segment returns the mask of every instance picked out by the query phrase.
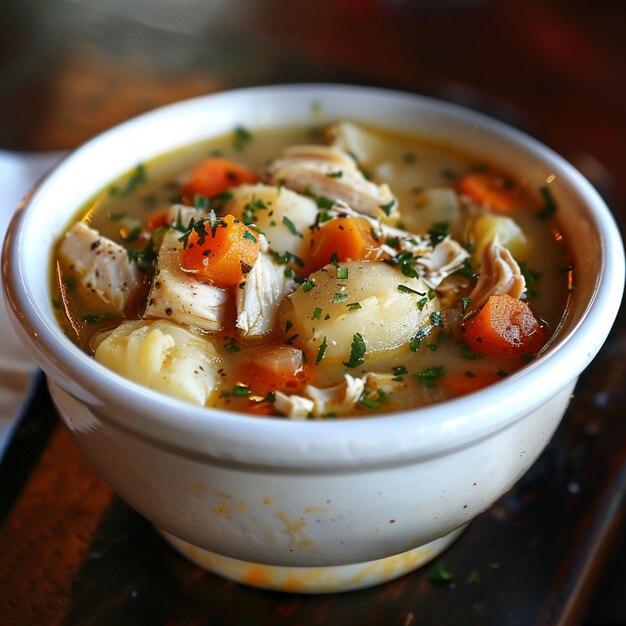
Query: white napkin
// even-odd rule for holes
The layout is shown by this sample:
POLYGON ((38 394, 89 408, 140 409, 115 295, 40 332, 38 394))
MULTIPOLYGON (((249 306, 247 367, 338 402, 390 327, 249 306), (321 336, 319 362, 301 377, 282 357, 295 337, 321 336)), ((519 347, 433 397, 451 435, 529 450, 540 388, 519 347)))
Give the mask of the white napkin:
MULTIPOLYGON (((0 274, 0 460, 3 454, 29 394, 31 383, 36 366, 16 336, 11 326, 6 312, 4 294, 1 288, 2 278, 0 274)), ((20 201, 33 184, 66 154, 62 152, 30 153, 15 153, 0 150, 0 241, 3 241, 9 222, 20 201)))

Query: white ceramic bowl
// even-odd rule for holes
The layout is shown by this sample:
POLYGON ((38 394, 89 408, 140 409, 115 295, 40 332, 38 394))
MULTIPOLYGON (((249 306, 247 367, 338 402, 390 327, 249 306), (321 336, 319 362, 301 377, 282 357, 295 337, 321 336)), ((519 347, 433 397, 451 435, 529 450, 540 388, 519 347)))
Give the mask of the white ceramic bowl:
POLYGON ((249 89, 194 99, 143 115, 100 135, 70 155, 46 178, 14 218, 6 243, 3 266, 6 292, 16 330, 47 375, 54 402, 83 454, 128 503, 152 521, 178 549, 208 568, 253 585, 296 591, 333 591, 369 585, 395 577, 427 561, 450 543, 462 527, 517 481, 545 447, 560 420, 578 376, 602 346, 618 309, 624 284, 623 250, 612 216, 594 189, 574 168, 543 145, 505 125, 459 107, 412 95, 347 86, 296 85, 249 89), (459 146, 526 177, 537 188, 553 177, 550 188, 558 204, 560 229, 574 247, 576 284, 568 314, 554 343, 542 356, 512 376, 474 394, 426 408, 384 416, 345 421, 303 422, 241 415, 213 409, 201 409, 151 391, 119 377, 82 353, 60 330, 52 310, 48 270, 54 245, 75 212, 99 189, 140 162, 189 143, 225 133, 242 123, 251 128, 306 124, 349 118, 459 146))

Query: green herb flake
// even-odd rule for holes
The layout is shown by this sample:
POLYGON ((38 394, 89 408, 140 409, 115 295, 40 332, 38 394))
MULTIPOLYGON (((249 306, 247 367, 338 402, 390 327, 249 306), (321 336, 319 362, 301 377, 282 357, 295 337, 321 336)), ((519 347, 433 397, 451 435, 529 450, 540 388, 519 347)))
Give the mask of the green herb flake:
POLYGON ((380 402, 374 400, 370 398, 363 396, 362 396, 359 401, 362 405, 371 410, 376 410, 380 409, 380 402))
POLYGON ((430 314, 430 319, 433 327, 440 327, 444 324, 442 324, 441 312, 439 311, 435 311, 430 314))
POLYGON ((361 304, 357 302, 358 303, 350 303, 346 305, 348 309, 348 310, 353 311, 362 309, 362 308, 361 304))
POLYGON ((242 125, 239 125, 234 128, 234 135, 233 148, 238 151, 244 150, 245 146, 252 141, 253 137, 252 133, 242 125))
POLYGON ((338 292, 333 295, 332 302, 334 304, 339 304, 343 302, 348 299, 348 294, 338 292))
POLYGON ((263 402, 275 403, 276 399, 276 393, 273 391, 269 392, 268 393, 263 400, 263 402))
POLYGON ((547 186, 542 186, 539 190, 543 200, 544 204, 543 208, 536 213, 536 217, 540 219, 544 220, 548 219, 556 214, 558 207, 556 202, 550 190, 547 186))
POLYGON ((415 294, 417 295, 424 296, 424 293, 411 288, 407 286, 402 284, 398 284, 397 286, 397 290, 402 292, 404 293, 415 294))
POLYGON ((541 273, 533 270, 528 266, 527 262, 521 261, 517 261, 521 273, 525 280, 526 286, 526 293, 529 298, 536 298, 539 294, 536 289, 536 284, 537 280, 541 277, 541 273))
POLYGON ((439 584, 451 583, 454 579, 454 575, 441 561, 436 564, 435 568, 431 571, 429 579, 432 583, 439 584))
POLYGON ((423 297, 416 303, 419 311, 422 311, 428 302, 428 298, 427 297, 423 297))
POLYGON ((442 366, 437 366, 435 367, 430 367, 425 369, 420 372, 414 374, 415 377, 427 387, 431 387, 435 385, 437 380, 443 376, 447 370, 442 366))
POLYGON ((386 214, 384 215, 390 216, 392 210, 396 203, 396 199, 392 198, 389 202, 384 205, 379 205, 379 208, 386 214))
POLYGON ((303 280, 302 287, 303 292, 307 293, 312 290, 315 286, 315 281, 311 279, 307 278, 303 280))
POLYGON ((443 221, 441 222, 434 222, 431 226, 427 232, 430 238, 431 244, 434 247, 444 240, 449 234, 450 230, 450 226, 448 222, 443 221))
POLYGON ((124 231, 125 235, 123 237, 124 240, 128 242, 133 242, 137 240, 141 234, 142 231, 141 226, 136 226, 128 231, 124 231))
POLYGON ((327 338, 325 337, 324 336, 323 340, 318 349, 318 352, 316 358, 315 365, 319 364, 324 357, 325 352, 327 348, 327 338))
POLYGON ((327 197, 323 196, 317 196, 315 199, 318 208, 325 210, 330 210, 334 205, 334 201, 327 197))
POLYGON ((297 236, 301 238, 303 237, 302 233, 299 232, 293 223, 287 216, 283 216, 282 221, 283 225, 287 227, 291 234, 297 236))
POLYGON ((106 313, 99 314, 88 314, 84 315, 80 318, 83 323, 90 324, 98 323, 109 320, 115 319, 115 317, 110 314, 106 313))
POLYGON ((209 210, 211 202, 209 198, 205 196, 197 193, 194 197, 194 208, 198 210, 209 210))
POLYGON ((240 348, 237 344, 236 340, 233 338, 226 344, 224 344, 224 348, 230 352, 239 352, 240 348))
POLYGON ((348 362, 344 362, 345 367, 353 368, 363 364, 366 351, 366 345, 361 334, 355 332, 351 345, 351 351, 348 362))
POLYGON ((467 311, 469 307, 471 301, 469 297, 465 296, 461 297, 461 314, 464 315, 467 311))
POLYGON ((337 278, 340 279, 347 279, 348 277, 348 268, 346 267, 337 267, 337 278))
POLYGON ((232 394, 237 397, 246 397, 250 395, 251 391, 249 388, 241 385, 238 385, 233 388, 232 394))
POLYGON ((397 367, 393 367, 392 371, 395 376, 399 376, 408 374, 408 370, 407 370, 406 366, 395 366, 397 367))
POLYGON ((323 311, 320 307, 316 307, 313 314, 313 318, 320 321, 323 311))
POLYGON ((247 239, 253 241, 251 242, 257 243, 257 238, 248 230, 247 229, 244 233, 243 237, 247 239))
POLYGON ((339 170, 340 171, 331 172, 326 174, 327 177, 334 178, 341 178, 343 174, 343 171, 339 170))

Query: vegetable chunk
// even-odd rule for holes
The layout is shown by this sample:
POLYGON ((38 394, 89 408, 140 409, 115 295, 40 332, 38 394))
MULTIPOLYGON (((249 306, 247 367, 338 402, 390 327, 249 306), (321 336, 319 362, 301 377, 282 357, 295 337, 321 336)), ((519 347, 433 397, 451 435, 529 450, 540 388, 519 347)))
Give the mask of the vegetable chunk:
POLYGON ((544 332, 528 306, 522 301, 505 294, 490 297, 479 313, 465 322, 465 338, 468 344, 473 350, 484 353, 488 356, 510 358, 529 353, 534 355, 544 344, 544 332))
POLYGON ((219 157, 203 159, 191 174, 190 178, 182 188, 183 195, 191 199, 198 195, 213 197, 244 183, 255 183, 259 179, 254 173, 246 168, 227 159, 219 157))
POLYGON ((310 271, 314 271, 330 263, 334 259, 339 262, 369 260, 376 260, 380 255, 380 246, 373 233, 372 225, 368 220, 360 218, 343 218, 339 217, 326 222, 317 230, 313 232, 310 256, 310 271))
POLYGON ((251 270, 257 258, 261 248, 258 233, 252 230, 231 215, 218 219, 213 227, 208 221, 203 222, 204 230, 200 229, 201 235, 195 228, 190 234, 181 258, 181 266, 183 270, 194 273, 203 280, 222 288, 237 286, 251 270))

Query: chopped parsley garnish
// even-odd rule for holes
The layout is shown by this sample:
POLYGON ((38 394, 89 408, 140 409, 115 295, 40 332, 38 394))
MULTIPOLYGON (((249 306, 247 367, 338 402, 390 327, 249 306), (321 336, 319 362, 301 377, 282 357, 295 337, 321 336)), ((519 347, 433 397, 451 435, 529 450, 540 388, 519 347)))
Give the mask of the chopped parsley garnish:
POLYGON ((441 312, 439 311, 431 312, 430 319, 433 327, 443 326, 442 325, 441 312))
POLYGON ((88 314, 84 315, 80 318, 82 322, 87 324, 98 323, 112 319, 116 319, 116 317, 108 313, 101 313, 99 314, 88 314))
POLYGON ((128 231, 124 231, 125 235, 123 237, 126 242, 132 242, 136 241, 139 237, 142 231, 140 226, 136 226, 128 231))
POLYGON ((315 281, 311 279, 307 278, 303 281, 301 289, 306 293, 312 290, 315 286, 315 281))
POLYGON ((131 175, 122 189, 116 186, 112 186, 109 190, 109 194, 112 196, 117 196, 124 197, 131 194, 139 184, 145 182, 146 178, 146 170, 144 164, 138 164, 135 169, 132 175, 131 175))
POLYGON ((458 178, 458 174, 454 171, 450 169, 445 169, 441 171, 441 176, 446 179, 450 180, 454 180, 458 178))
POLYGON ((346 305, 348 309, 348 310, 352 311, 362 309, 362 308, 361 304, 357 302, 358 303, 350 303, 346 305))
POLYGON ((347 279, 348 277, 348 268, 339 266, 338 268, 337 266, 337 278, 340 279, 347 279))
POLYGON ((241 385, 238 385, 233 388, 232 394, 235 396, 240 397, 245 397, 249 396, 251 392, 249 388, 241 385))
POLYGON ((430 238, 431 244, 434 248, 437 245, 447 237, 449 233, 450 227, 448 222, 442 222, 436 222, 432 224, 428 231, 428 234, 430 238))
POLYGON ((471 301, 469 297, 464 296, 462 297, 461 298, 461 314, 464 316, 467 311, 471 301))
POLYGON ((233 147, 235 150, 240 151, 244 149, 248 143, 252 142, 253 136, 243 125, 239 125, 235 127, 234 132, 235 138, 233 142, 233 147))
POLYGON ((396 199, 392 198, 389 202, 384 205, 379 205, 379 208, 386 214, 384 215, 390 216, 392 210, 396 203, 396 199))
POLYGON ((544 202, 543 208, 536 213, 536 217, 540 219, 548 219, 554 215, 557 212, 558 208, 557 204, 550 190, 547 186, 542 186, 539 191, 541 195, 544 202))
POLYGON ((255 243, 257 243, 257 239, 249 230, 245 231, 243 237, 250 240, 255 243))
POLYGON ((194 207, 198 210, 209 210, 211 202, 209 198, 205 196, 197 193, 194 197, 194 207))
POLYGON ((343 302, 348 299, 348 294, 344 293, 338 292, 333 295, 332 302, 334 304, 339 304, 343 302))
POLYGON ((378 410, 380 407, 380 402, 377 401, 363 395, 360 399, 359 401, 362 405, 371 410, 378 410))
POLYGON ((327 347, 327 339, 328 338, 324 337, 322 342, 319 347, 316 359, 316 365, 319 364, 324 357, 325 352, 327 347))
POLYGON ((303 237, 302 233, 299 232, 296 227, 293 223, 287 216, 283 216, 282 221, 283 225, 287 227, 291 234, 297 236, 301 238, 303 237))
POLYGON ((363 364, 366 351, 366 345, 361 334, 355 333, 352 340, 350 357, 348 361, 343 363, 346 367, 353 368, 363 364))
POLYGON ((320 307, 316 307, 313 314, 313 318, 320 321, 323 311, 320 307))
POLYGON ((341 178, 343 174, 343 171, 339 170, 340 171, 331 172, 326 174, 327 177, 334 178, 341 178))
POLYGON ((276 400, 276 392, 272 391, 267 393, 267 394, 263 400, 265 402, 274 403, 276 400))
POLYGON ((430 367, 425 369, 413 375, 427 387, 431 387, 435 385, 437 380, 444 375, 446 370, 443 366, 438 366, 434 367, 430 367))
POLYGON ((422 311, 424 307, 428 302, 428 298, 426 297, 424 297, 417 301, 417 308, 421 311, 422 311))
POLYGON ((395 366, 397 367, 393 367, 392 371, 395 376, 399 376, 403 375, 408 374, 408 370, 407 370, 406 366, 395 366))
POLYGON ((455 275, 463 276, 471 279, 474 275, 474 271, 469 260, 470 259, 465 259, 461 268, 454 272, 455 275))
POLYGON ((417 277, 417 272, 414 267, 416 258, 408 251, 404 251, 397 254, 392 258, 392 263, 396 264, 399 268, 404 276, 411 278, 417 277))
POLYGON ((228 343, 224 344, 224 348, 230 352, 239 352, 240 348, 237 344, 236 339, 232 338, 231 338, 228 343))
POLYGON ((406 293, 412 294, 416 294, 422 296, 425 294, 402 284, 398 284, 397 286, 397 290, 406 293))
POLYGON ((520 269, 520 271, 525 280, 526 286, 526 293, 529 298, 534 298, 539 295, 535 287, 537 280, 541 277, 541 273, 535 271, 528 267, 527 262, 523 261, 517 261, 520 269))
POLYGON ((325 210, 330 210, 334 205, 334 201, 328 197, 322 196, 318 196, 315 198, 318 208, 325 210))

